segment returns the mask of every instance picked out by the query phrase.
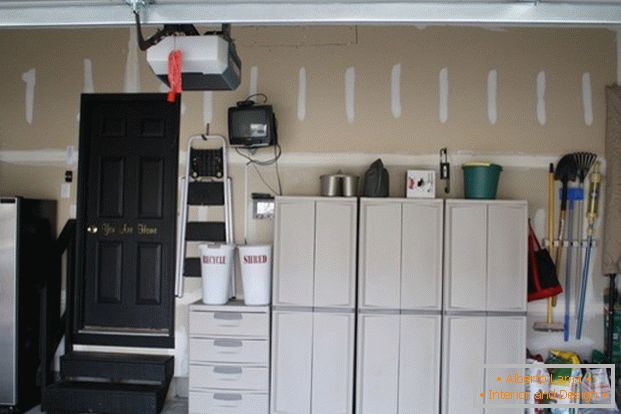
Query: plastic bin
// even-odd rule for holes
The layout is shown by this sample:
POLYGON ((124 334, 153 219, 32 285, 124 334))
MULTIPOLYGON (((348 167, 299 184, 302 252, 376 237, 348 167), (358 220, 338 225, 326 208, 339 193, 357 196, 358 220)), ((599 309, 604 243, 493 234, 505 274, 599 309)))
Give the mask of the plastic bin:
POLYGON ((272 249, 272 245, 246 245, 238 247, 241 272, 242 283, 244 295, 244 301, 246 305, 268 305, 270 302, 271 291, 272 249))
POLYGON ((502 168, 500 165, 486 162, 470 162, 462 165, 464 180, 465 199, 495 199, 496 197, 499 179, 502 168))
POLYGON ((229 296, 229 290, 231 279, 232 265, 235 245, 229 244, 210 243, 199 245, 201 264, 201 268, 203 295, 203 303, 218 305, 227 303, 229 296))

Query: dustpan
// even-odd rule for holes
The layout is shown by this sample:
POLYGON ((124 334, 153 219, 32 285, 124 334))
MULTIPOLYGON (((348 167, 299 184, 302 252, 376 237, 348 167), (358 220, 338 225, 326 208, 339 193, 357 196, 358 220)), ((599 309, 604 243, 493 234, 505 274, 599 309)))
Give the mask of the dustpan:
POLYGON ((563 291, 557 276, 556 267, 552 258, 547 249, 542 249, 532 228, 529 222, 529 245, 528 254, 529 258, 528 263, 528 301, 540 300, 558 295, 563 291))

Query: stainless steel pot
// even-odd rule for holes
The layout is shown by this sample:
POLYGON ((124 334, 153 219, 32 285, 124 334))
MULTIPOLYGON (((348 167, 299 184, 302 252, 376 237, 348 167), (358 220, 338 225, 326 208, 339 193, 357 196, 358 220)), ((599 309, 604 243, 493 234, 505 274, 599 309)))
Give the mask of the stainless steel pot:
POLYGON ((321 186, 321 196, 336 197, 342 196, 347 197, 354 197, 358 195, 358 187, 359 177, 350 175, 344 174, 339 171, 339 173, 320 176, 321 186))

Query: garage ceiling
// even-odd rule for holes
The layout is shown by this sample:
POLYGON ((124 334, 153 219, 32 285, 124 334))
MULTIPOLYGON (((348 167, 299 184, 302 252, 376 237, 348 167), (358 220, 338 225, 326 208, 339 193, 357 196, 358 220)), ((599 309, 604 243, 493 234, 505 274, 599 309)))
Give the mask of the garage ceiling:
MULTIPOLYGON (((225 22, 250 25, 287 24, 442 24, 465 25, 538 25, 554 26, 563 25, 621 25, 621 0, 549 0, 535 1, 453 0, 449 1, 375 0, 371 1, 351 0, 288 0, 284 1, 248 0, 156 0, 142 9, 143 21, 148 24, 179 23, 212 24, 225 22)), ((133 24, 130 3, 141 0, 0 0, 0 27, 61 27, 84 26, 125 26, 133 24)))

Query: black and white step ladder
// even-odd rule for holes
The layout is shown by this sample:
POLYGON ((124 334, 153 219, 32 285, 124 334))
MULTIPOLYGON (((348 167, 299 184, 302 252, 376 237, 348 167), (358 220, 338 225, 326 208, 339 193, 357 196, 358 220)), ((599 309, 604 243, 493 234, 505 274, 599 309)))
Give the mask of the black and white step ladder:
MULTIPOLYGON (((176 265, 176 286, 175 293, 177 297, 183 297, 184 291, 184 277, 201 277, 200 257, 188 257, 188 243, 206 243, 210 242, 233 243, 233 214, 231 192, 231 179, 228 172, 228 151, 227 142, 224 137, 216 135, 196 135, 191 137, 188 142, 185 173, 181 180, 181 200, 179 217, 176 265), (196 207, 213 208, 219 209, 223 221, 209 221, 208 217, 203 217, 191 210, 196 207)), ((235 297, 235 278, 232 276, 229 297, 235 297)))

